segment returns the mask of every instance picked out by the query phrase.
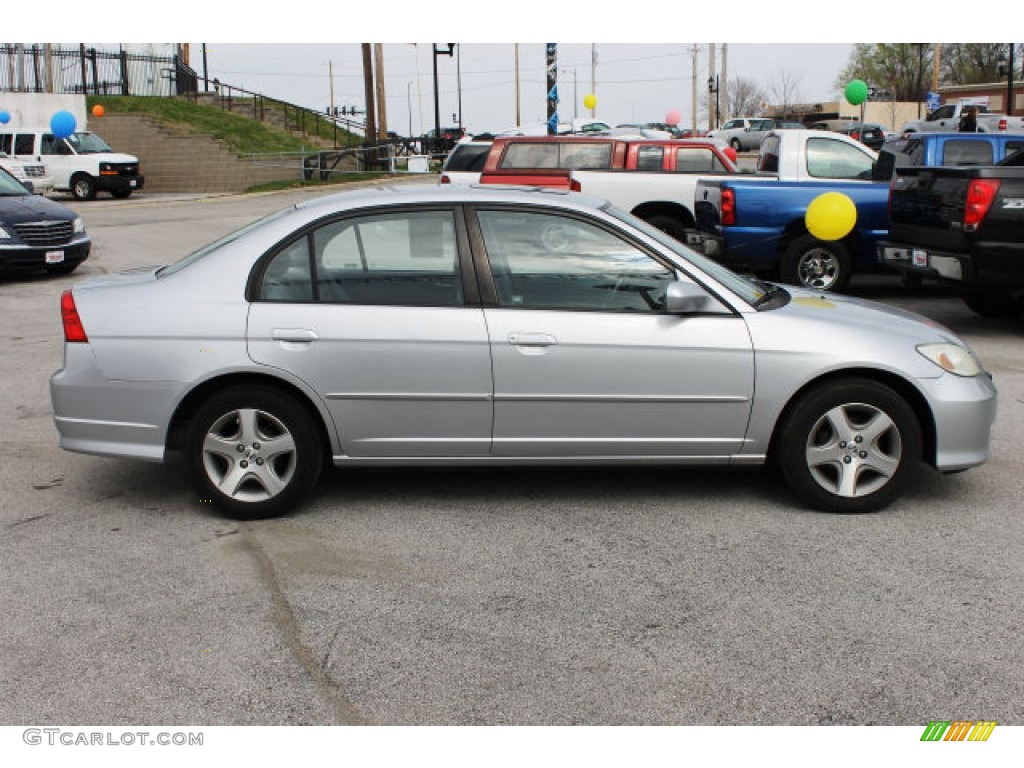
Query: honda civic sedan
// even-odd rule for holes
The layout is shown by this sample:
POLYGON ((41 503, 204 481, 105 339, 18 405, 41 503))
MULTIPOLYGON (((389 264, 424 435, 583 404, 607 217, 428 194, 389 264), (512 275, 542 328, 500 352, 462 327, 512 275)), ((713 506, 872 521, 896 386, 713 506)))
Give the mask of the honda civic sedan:
POLYGON ((103 456, 161 461, 179 454, 189 468, 201 496, 236 518, 268 517, 293 509, 312 491, 325 467, 437 465, 775 465, 801 503, 829 512, 877 511, 898 497, 924 462, 945 473, 977 466, 987 460, 997 395, 991 378, 965 343, 949 331, 921 317, 853 298, 774 285, 738 276, 632 216, 577 193, 492 187, 402 185, 358 190, 305 202, 261 219, 172 264, 97 277, 63 293, 64 361, 49 383, 62 448, 103 456))

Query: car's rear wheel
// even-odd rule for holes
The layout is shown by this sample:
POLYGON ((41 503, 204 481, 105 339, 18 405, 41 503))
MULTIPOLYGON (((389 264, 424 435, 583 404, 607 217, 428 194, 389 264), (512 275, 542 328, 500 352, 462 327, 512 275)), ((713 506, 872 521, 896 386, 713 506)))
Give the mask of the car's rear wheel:
POLYGON ((742 148, 741 143, 738 138, 732 138, 730 141, 730 145, 735 151, 740 152, 742 148))
POLYGON ((243 386, 228 389, 213 396, 200 407, 190 422, 186 443, 187 460, 202 501, 212 503, 227 514, 240 519, 258 519, 282 514, 297 505, 314 487, 323 463, 322 446, 315 423, 304 407, 289 396, 271 388, 259 386, 243 386))
POLYGON ((793 491, 811 505, 825 511, 847 513, 871 512, 883 508, 902 494, 920 463, 922 451, 922 434, 916 415, 905 399, 888 386, 865 378, 831 383, 815 388, 800 399, 779 427, 777 445, 779 469, 793 491))
POLYGON ((850 282, 852 269, 850 256, 845 245, 838 241, 824 241, 807 234, 796 238, 784 250, 780 265, 780 274, 782 282, 812 289, 826 291, 841 291, 846 289, 850 282))

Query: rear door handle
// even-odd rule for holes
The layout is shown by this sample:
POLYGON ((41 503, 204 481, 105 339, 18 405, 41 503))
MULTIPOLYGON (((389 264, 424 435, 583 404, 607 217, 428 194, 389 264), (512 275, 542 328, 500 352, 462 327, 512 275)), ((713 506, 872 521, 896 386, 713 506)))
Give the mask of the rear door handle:
POLYGON ((318 335, 314 330, 302 328, 274 328, 271 332, 272 339, 276 341, 303 343, 309 343, 318 340, 318 335))
POLYGON ((556 338, 548 334, 540 333, 514 333, 508 334, 508 340, 510 344, 522 347, 545 347, 557 344, 556 338))

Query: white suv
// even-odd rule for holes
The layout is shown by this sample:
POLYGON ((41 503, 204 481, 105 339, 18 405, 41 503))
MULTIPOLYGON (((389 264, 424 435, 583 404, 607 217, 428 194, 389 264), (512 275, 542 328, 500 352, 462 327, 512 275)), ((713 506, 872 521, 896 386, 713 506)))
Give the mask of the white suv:
POLYGON ((707 136, 713 138, 721 139, 727 143, 737 151, 741 151, 742 146, 740 137, 756 118, 745 117, 741 118, 733 118, 729 120, 720 128, 708 132, 707 136))

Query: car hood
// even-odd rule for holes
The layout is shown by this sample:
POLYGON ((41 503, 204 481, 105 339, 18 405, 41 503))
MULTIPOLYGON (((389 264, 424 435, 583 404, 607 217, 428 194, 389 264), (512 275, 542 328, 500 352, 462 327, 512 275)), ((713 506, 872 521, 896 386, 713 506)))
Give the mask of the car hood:
POLYGON ((39 195, 27 194, 14 196, 0 196, 0 219, 10 223, 17 223, 31 221, 37 221, 43 218, 51 220, 63 220, 70 221, 76 218, 77 214, 69 208, 39 195))
POLYGON ((814 325, 820 322, 832 324, 837 323, 845 329, 857 329, 883 336, 895 334, 914 337, 924 341, 942 340, 963 343, 951 330, 929 318, 910 311, 865 299, 839 294, 826 293, 784 285, 791 298, 787 305, 777 310, 799 322, 804 321, 814 325))

